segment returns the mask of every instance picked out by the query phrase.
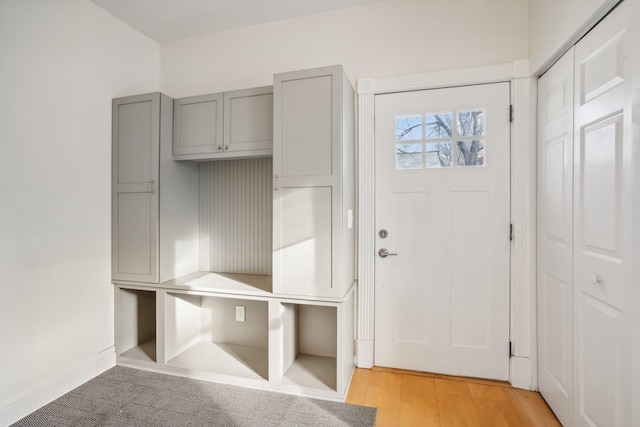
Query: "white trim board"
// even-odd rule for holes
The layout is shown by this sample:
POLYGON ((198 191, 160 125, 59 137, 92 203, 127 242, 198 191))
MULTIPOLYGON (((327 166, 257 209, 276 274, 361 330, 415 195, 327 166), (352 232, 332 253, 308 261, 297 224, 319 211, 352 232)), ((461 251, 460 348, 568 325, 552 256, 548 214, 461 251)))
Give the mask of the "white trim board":
POLYGON ((375 219, 374 214, 375 175, 373 154, 374 138, 375 95, 386 93, 511 81, 511 102, 514 108, 514 119, 511 129, 511 207, 514 236, 511 249, 511 304, 510 337, 512 344, 512 355, 517 357, 517 364, 512 358, 510 371, 512 386, 534 390, 537 386, 536 376, 535 289, 535 214, 536 210, 535 173, 536 166, 535 147, 535 102, 536 80, 529 78, 529 60, 520 60, 506 64, 376 79, 359 79, 358 84, 358 209, 360 214, 358 220, 358 273, 359 287, 357 333, 357 367, 370 368, 374 363, 373 345, 374 335, 374 292, 375 219))
POLYGON ((0 426, 7 426, 19 420, 40 408, 97 376, 116 365, 116 357, 115 348, 112 346, 91 357, 79 364, 75 369, 62 375, 55 380, 29 395, 22 398, 5 408, 0 409, 0 426))

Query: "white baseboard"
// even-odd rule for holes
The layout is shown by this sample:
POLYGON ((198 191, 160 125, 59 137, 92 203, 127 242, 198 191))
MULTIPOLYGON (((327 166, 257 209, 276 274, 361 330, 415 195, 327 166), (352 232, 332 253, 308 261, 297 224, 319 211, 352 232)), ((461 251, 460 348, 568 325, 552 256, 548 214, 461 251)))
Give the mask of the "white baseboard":
POLYGON ((364 368, 369 369, 374 366, 374 344, 373 340, 356 340, 356 366, 359 368, 364 368))
POLYGON ((512 356, 510 360, 510 380, 512 387, 527 390, 535 390, 536 386, 535 382, 533 381, 531 365, 532 362, 530 358, 512 356))
POLYGON ((115 347, 111 346, 82 363, 75 369, 61 376, 56 380, 45 386, 33 393, 19 399, 5 408, 0 409, 0 426, 7 426, 13 423, 79 386, 114 366, 116 363, 115 347))

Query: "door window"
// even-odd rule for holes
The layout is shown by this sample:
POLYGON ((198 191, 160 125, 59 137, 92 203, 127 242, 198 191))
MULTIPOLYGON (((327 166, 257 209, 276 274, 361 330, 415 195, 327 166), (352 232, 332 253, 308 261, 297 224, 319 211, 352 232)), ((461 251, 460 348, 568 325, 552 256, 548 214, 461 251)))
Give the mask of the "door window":
POLYGON ((395 149, 396 169, 401 170, 456 168, 457 167, 482 166, 486 165, 485 112, 482 108, 469 110, 405 115, 395 117, 396 130, 395 149))

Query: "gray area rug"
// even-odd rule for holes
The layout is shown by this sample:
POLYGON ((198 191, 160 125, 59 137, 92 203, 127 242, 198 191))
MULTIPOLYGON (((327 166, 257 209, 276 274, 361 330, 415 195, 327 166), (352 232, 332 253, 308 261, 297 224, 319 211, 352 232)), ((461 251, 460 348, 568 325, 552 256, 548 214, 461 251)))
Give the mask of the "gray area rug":
POLYGON ((17 422, 13 426, 364 426, 374 426, 376 417, 376 409, 366 407, 283 394, 214 383, 116 366, 17 422))

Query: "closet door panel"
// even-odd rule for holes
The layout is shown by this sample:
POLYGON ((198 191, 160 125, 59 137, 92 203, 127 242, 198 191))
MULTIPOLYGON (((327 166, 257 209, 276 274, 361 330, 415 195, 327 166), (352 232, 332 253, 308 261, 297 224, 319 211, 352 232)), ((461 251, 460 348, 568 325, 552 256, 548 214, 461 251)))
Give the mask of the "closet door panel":
POLYGON ((621 423, 623 416, 624 383, 621 379, 625 376, 623 365, 611 363, 620 359, 622 350, 621 315, 620 311, 596 298, 583 294, 576 302, 579 306, 581 321, 577 328, 580 332, 578 347, 578 352, 580 360, 576 365, 579 369, 576 373, 576 381, 579 387, 578 425, 603 426, 620 426, 629 425, 621 423))
POLYGON ((538 324, 538 366, 540 391, 563 425, 571 425, 573 404, 572 305, 573 292, 572 285, 572 234, 573 220, 572 216, 573 142, 573 48, 540 78, 538 89, 539 96, 538 159, 538 324))
POLYGON ((615 114, 583 127, 580 131, 580 140, 576 147, 576 158, 575 201, 574 211, 576 227, 574 241, 576 255, 575 262, 575 273, 580 285, 581 292, 615 308, 621 310, 628 295, 628 284, 624 278, 625 250, 623 246, 624 241, 622 173, 624 169, 622 162, 624 140, 623 131, 623 114, 615 114))
POLYGON ((629 26, 628 2, 624 2, 576 45, 576 71, 574 171, 574 336, 575 348, 574 361, 576 425, 603 426, 630 426, 631 412, 631 323, 630 302, 632 277, 631 272, 631 249, 632 201, 631 183, 632 147, 631 62, 624 59, 630 57, 630 41, 627 34, 629 26))

